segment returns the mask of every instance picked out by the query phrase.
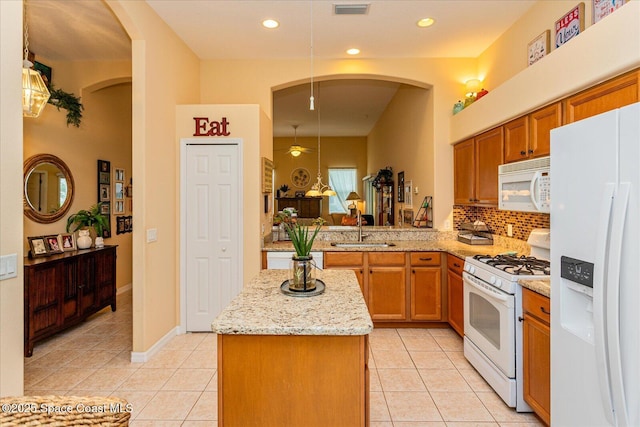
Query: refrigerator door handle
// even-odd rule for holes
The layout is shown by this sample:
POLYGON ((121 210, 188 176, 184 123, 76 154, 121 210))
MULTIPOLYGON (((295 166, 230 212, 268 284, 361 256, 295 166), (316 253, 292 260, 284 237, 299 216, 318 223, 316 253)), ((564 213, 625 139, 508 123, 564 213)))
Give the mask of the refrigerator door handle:
POLYGON ((615 425, 611 392, 606 335, 606 309, 605 305, 606 271, 608 265, 610 230, 613 200, 615 192, 615 183, 606 183, 604 191, 599 218, 600 223, 597 230, 596 251, 596 260, 598 260, 594 274, 593 299, 594 339, 597 366, 602 367, 596 371, 600 385, 600 392, 604 414, 611 425, 615 425))
POLYGON ((622 251, 622 244, 624 237, 624 230, 630 191, 630 183, 626 182, 619 184, 613 203, 607 274, 606 299, 606 336, 610 381, 614 414, 617 427, 627 427, 629 424, 623 377, 621 356, 620 339, 620 282, 622 251))
POLYGON ((539 196, 536 192, 537 184, 538 183, 541 176, 541 171, 536 171, 533 178, 531 181, 530 186, 530 198, 537 212, 541 209, 537 200, 539 196))

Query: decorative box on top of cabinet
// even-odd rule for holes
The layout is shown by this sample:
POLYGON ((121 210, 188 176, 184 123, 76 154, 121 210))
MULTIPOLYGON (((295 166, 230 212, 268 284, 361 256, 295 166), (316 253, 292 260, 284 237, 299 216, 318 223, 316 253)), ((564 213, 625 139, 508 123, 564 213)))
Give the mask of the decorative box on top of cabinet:
POLYGON ((52 335, 78 323, 107 306, 111 306, 112 311, 116 310, 116 246, 105 246, 104 248, 82 250, 55 255, 44 258, 24 259, 24 353, 27 358, 32 355, 34 343, 52 335))

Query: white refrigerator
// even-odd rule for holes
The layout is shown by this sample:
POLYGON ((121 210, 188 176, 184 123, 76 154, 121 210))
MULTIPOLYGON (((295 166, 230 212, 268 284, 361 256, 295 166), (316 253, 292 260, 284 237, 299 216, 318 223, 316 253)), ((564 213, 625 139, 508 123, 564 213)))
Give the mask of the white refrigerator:
POLYGON ((598 426, 640 426, 640 111, 639 103, 551 130, 551 422, 553 426, 598 426))

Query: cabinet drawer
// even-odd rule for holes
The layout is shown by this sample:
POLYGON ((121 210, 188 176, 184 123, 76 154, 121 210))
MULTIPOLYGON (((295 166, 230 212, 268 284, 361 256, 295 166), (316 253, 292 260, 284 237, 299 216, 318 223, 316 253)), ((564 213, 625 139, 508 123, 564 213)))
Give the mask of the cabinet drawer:
POLYGON ((448 269, 452 271, 461 276, 462 276, 463 269, 464 265, 464 260, 453 255, 447 255, 447 265, 448 269))
POLYGON ((324 268, 330 268, 336 266, 354 266, 359 267, 363 265, 363 252, 324 252, 324 268))
POLYGON ((550 322, 550 299, 544 296, 523 287, 523 312, 526 312, 549 324, 550 322))
POLYGON ((368 255, 369 266, 405 266, 405 252, 369 252, 368 255))
POLYGON ((410 254, 411 264, 413 266, 439 266, 441 258, 441 252, 413 252, 410 254))

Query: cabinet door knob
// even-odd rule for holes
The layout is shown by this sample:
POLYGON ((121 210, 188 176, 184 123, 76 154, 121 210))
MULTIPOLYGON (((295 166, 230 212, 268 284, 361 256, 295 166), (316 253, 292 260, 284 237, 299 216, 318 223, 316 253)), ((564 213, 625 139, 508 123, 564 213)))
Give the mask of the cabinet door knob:
POLYGON ((373 271, 371 270, 369 270, 369 274, 373 274, 373 271))
POLYGON ((541 306, 540 309, 542 313, 549 315, 551 315, 551 313, 545 309, 545 308, 541 306))
POLYGON ((533 149, 529 149, 529 154, 533 154, 534 152, 534 150, 533 149))
POLYGON ((420 257, 419 260, 424 261, 431 261, 432 259, 431 257, 425 258, 420 257))
POLYGON ((415 273, 415 269, 412 269, 412 273, 416 274, 415 273))
POLYGON ((519 153, 523 156, 526 155, 526 151, 524 150, 523 150, 519 153))
POLYGON ((519 322, 523 322, 525 319, 521 316, 519 316, 518 319, 519 322))
POLYGON ((455 266, 453 267, 460 268, 460 265, 457 263, 452 264, 455 266))

